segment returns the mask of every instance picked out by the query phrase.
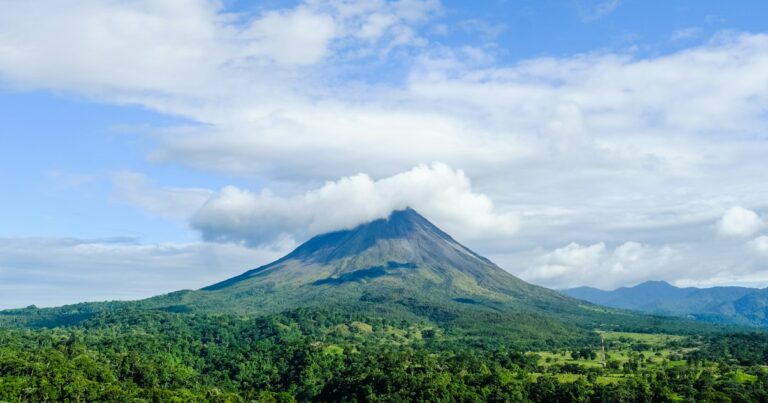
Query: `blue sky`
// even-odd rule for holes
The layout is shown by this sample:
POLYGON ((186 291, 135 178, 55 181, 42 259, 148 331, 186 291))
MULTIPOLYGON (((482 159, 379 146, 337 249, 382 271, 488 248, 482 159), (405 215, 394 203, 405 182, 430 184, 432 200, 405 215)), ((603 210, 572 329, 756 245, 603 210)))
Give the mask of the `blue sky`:
POLYGON ((768 287, 767 185, 763 182, 768 121, 768 3, 755 1, 497 1, 477 2, 414 0, 267 2, 205 1, 34 1, 0 1, 0 176, 6 197, 0 198, 0 308, 119 298, 138 298, 178 289, 200 287, 270 261, 313 234, 348 227, 388 214, 392 209, 412 206, 462 241, 525 280, 551 287, 587 285, 609 288, 659 278, 681 285, 741 284, 768 287))

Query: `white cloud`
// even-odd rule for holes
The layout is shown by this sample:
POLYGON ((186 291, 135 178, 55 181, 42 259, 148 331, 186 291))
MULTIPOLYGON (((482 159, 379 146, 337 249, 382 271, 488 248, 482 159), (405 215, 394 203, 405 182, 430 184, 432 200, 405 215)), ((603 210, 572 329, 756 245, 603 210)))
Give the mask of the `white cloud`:
POLYGON ((78 2, 46 2, 42 1, 4 2, 0 23, 0 70, 5 78, 20 85, 99 94, 112 98, 122 96, 125 92, 141 94, 147 92, 169 94, 201 92, 204 85, 200 80, 210 79, 222 57, 233 50, 220 41, 228 17, 217 15, 214 2, 200 0, 186 2, 154 1, 103 2, 87 0, 78 2))
POLYGON ((672 245, 632 242, 624 242, 611 249, 602 243, 587 245, 574 243, 552 250, 542 250, 524 251, 508 255, 490 256, 504 267, 525 280, 553 288, 568 288, 580 286, 590 286, 608 290, 623 286, 630 286, 649 280, 664 280, 682 287, 692 286, 707 287, 722 285, 747 286, 761 288, 768 286, 768 273, 765 269, 765 258, 768 254, 768 237, 762 236, 747 243, 754 254, 745 254, 745 243, 729 243, 724 245, 721 240, 714 238, 693 242, 688 238, 686 242, 672 245))
POLYGON ((133 205, 153 214, 165 218, 186 220, 206 202, 213 192, 207 189, 191 188, 162 187, 154 184, 144 175, 136 172, 123 171, 114 174, 112 180, 114 191, 114 197, 118 200, 133 205))
POLYGON ((749 243, 753 250, 760 254, 764 256, 768 256, 768 236, 764 235, 758 237, 754 239, 749 243))
POLYGON ((13 308, 34 304, 41 306, 51 306, 88 301, 144 298, 181 289, 197 289, 241 273, 256 266, 270 262, 285 253, 288 249, 255 249, 232 245, 196 243, 178 244, 174 243, 154 244, 142 244, 130 239, 20 238, 0 238, 0 309, 13 308))
POLYGON ((277 196, 266 190, 256 194, 231 186, 223 189, 195 214, 192 220, 193 227, 200 230, 206 240, 244 242, 251 245, 267 244, 285 237, 302 240, 311 235, 353 227, 359 224, 386 217, 394 210, 412 207, 443 228, 459 237, 472 239, 512 235, 518 228, 518 219, 514 214, 496 212, 490 197, 472 190, 470 181, 462 171, 453 169, 443 164, 436 163, 428 166, 422 165, 393 176, 376 180, 363 173, 343 178, 297 196, 287 197, 277 196))
MULTIPOLYGON (((416 66, 405 65, 409 78, 388 88, 345 80, 341 73, 362 76, 369 64, 355 64, 367 55, 385 53, 394 46, 423 46, 416 29, 441 11, 437 1, 305 1, 292 8, 268 11, 253 17, 228 14, 219 2, 195 1, 180 5, 170 1, 148 2, 136 1, 116 3, 85 1, 70 5, 35 1, 6 3, 0 21, 0 76, 10 83, 95 95, 114 102, 131 102, 203 123, 200 127, 171 129, 161 140, 152 160, 167 163, 179 162, 201 169, 284 180, 329 179, 360 171, 379 176, 390 175, 426 161, 441 161, 465 169, 479 182, 524 166, 551 176, 565 167, 578 176, 598 175, 619 182, 631 174, 642 174, 644 182, 656 180, 663 173, 685 175, 743 160, 747 149, 736 141, 767 128, 763 111, 768 102, 768 38, 764 35, 722 35, 707 44, 667 55, 637 59, 628 54, 600 53, 526 60, 513 65, 488 65, 494 60, 484 52, 465 64, 467 49, 426 48, 415 54, 416 66), (716 142, 714 134, 727 133, 736 139, 716 142)), ((754 144, 754 152, 765 151, 765 144, 754 144)))
POLYGON ((302 6, 292 10, 266 12, 261 18, 253 22, 245 31, 243 37, 254 41, 252 45, 252 54, 268 58, 282 65, 307 65, 317 63, 326 56, 330 41, 334 39, 337 34, 337 28, 331 16, 315 13, 307 7, 302 6))
POLYGON ((559 265, 585 267, 595 264, 602 256, 605 250, 605 243, 599 243, 588 246, 582 246, 576 243, 572 243, 562 248, 558 248, 543 259, 548 262, 559 265))
MULTIPOLYGON (((337 0, 333 1, 317 0, 311 0, 306 2, 311 8, 333 14, 345 33, 350 37, 363 40, 369 44, 378 42, 383 39, 387 38, 401 45, 410 43, 396 40, 403 31, 410 31, 412 26, 424 22, 442 10, 441 2, 437 0, 401 0, 388 2, 384 0, 365 0, 361 1, 337 0)), ((414 35, 415 44, 421 44, 414 35)))
POLYGON ((604 243, 598 243, 586 246, 574 243, 540 255, 534 259, 529 268, 519 274, 524 279, 555 288, 566 288, 584 285, 589 285, 607 289, 614 288, 619 285, 636 283, 646 279, 669 279, 670 275, 681 274, 667 272, 679 262, 679 252, 669 246, 656 246, 646 245, 635 242, 626 242, 608 251, 604 243))
POLYGON ((132 0, 116 2, 85 0, 76 2, 32 0, 23 2, 3 1, 0 17, 0 77, 17 86, 68 91, 114 101, 145 104, 165 112, 180 113, 179 106, 200 105, 201 99, 238 99, 243 93, 261 97, 271 94, 264 102, 286 97, 284 86, 298 83, 306 75, 313 75, 304 66, 315 65, 341 53, 345 59, 355 59, 363 40, 368 53, 415 45, 422 46, 424 41, 415 34, 410 35, 410 41, 403 40, 403 34, 440 8, 436 1, 304 1, 292 8, 269 10, 254 16, 232 13, 225 10, 223 2, 212 0, 132 0), (368 14, 390 15, 390 22, 372 34, 368 14))
POLYGON ((455 117, 432 113, 374 107, 363 107, 333 103, 318 102, 312 105, 294 105, 290 108, 247 120, 239 120, 230 128, 212 131, 207 128, 168 133, 163 139, 164 147, 153 154, 152 160, 165 163, 180 161, 201 169, 247 175, 257 174, 279 179, 300 180, 308 178, 321 179, 336 177, 362 170, 374 175, 390 175, 426 161, 456 161, 466 165, 484 165, 494 162, 501 164, 526 153, 525 147, 514 139, 505 139, 479 130, 472 135, 469 128, 455 117))
POLYGON ((733 237, 748 237, 763 228, 765 224, 758 214, 751 210, 738 206, 734 206, 724 212, 718 224, 719 233, 724 236, 733 237))
MULTIPOLYGON (((508 67, 474 68, 452 56, 425 54, 402 90, 389 90, 361 85, 329 89, 310 84, 306 86, 309 95, 277 96, 267 104, 261 97, 235 97, 235 104, 188 109, 177 105, 178 113, 209 122, 211 126, 168 132, 153 157, 156 162, 181 162, 200 169, 294 180, 333 178, 361 170, 374 175, 389 175, 425 161, 441 161, 468 170, 476 180, 498 180, 501 172, 508 181, 519 166, 553 176, 566 168, 582 178, 594 175, 634 193, 625 178, 638 174, 638 184, 694 176, 701 181, 688 182, 704 191, 713 188, 702 179, 723 176, 723 186, 737 186, 732 180, 726 180, 722 166, 730 165, 732 170, 756 170, 761 163, 753 154, 768 150, 766 143, 749 140, 767 127, 763 109, 768 103, 768 93, 762 90, 768 83, 768 37, 755 34, 721 38, 707 45, 656 58, 636 60, 623 54, 592 54, 556 59, 533 59, 508 67), (314 97, 319 91, 331 96, 314 97)), ((531 183, 543 178, 531 177, 531 183)))

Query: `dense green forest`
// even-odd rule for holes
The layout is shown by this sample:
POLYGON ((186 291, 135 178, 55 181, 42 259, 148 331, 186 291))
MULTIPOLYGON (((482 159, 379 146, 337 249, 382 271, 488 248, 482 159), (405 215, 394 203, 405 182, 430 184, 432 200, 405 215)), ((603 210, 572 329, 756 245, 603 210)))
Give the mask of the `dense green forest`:
MULTIPOLYGON (((103 312, 77 325, 52 328, 7 328, 0 330, 0 401, 181 401, 262 402, 301 401, 451 401, 624 402, 681 401, 745 402, 768 401, 768 335, 763 333, 671 335, 605 332, 543 345, 510 337, 468 337, 428 322, 393 320, 318 309, 302 309, 258 318, 125 309, 103 312)), ((545 326, 541 327, 542 339, 548 334, 545 326)))

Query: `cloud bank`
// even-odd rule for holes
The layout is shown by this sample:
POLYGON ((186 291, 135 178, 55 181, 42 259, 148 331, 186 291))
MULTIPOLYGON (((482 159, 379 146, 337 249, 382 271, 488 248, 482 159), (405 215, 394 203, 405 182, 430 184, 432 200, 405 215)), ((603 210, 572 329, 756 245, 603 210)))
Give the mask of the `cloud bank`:
POLYGON ((610 289, 615 287, 619 278, 623 284, 634 284, 648 278, 667 279, 666 271, 675 266, 680 260, 679 252, 668 246, 657 247, 633 242, 626 242, 609 250, 604 243, 585 245, 573 243, 544 254, 535 259, 531 267, 521 274, 525 278, 538 283, 546 283, 557 288, 567 288, 581 285, 584 278, 591 278, 591 285, 610 289))
POLYGON ((422 165, 396 175, 376 180, 365 174, 345 177, 299 195, 286 197, 276 196, 266 189, 258 194, 231 186, 223 189, 212 197, 191 219, 192 226, 201 232, 205 240, 239 242, 254 246, 269 244, 282 239, 304 240, 310 236, 335 230, 352 228, 359 224, 386 217, 394 210, 412 207, 457 236, 471 239, 512 236, 518 228, 518 219, 514 214, 497 212, 489 196, 472 191, 470 179, 460 170, 454 170, 444 164, 435 163, 431 165, 422 165))

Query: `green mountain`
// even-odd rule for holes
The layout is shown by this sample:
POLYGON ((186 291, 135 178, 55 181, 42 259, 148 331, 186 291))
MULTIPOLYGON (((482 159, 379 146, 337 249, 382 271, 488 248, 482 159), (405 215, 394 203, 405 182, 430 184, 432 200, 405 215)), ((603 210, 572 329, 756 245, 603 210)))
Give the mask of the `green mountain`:
POLYGON ((140 301, 78 304, 58 308, 5 311, 0 316, 7 323, 37 326, 76 324, 101 312, 125 309, 139 309, 183 313, 228 314, 255 316, 279 313, 299 309, 320 309, 338 314, 361 315, 434 325, 446 331, 469 337, 502 337, 553 344, 591 337, 595 328, 649 331, 671 331, 692 326, 688 323, 597 306, 521 280, 465 247, 413 210, 406 209, 352 229, 316 236, 279 260, 200 290, 185 290, 140 301))
POLYGON ((679 288, 662 281, 649 281, 633 287, 624 287, 609 291, 588 287, 580 287, 560 291, 565 295, 606 306, 656 314, 682 316, 715 323, 731 323, 745 325, 768 327, 768 289, 760 289, 741 287, 679 288))

